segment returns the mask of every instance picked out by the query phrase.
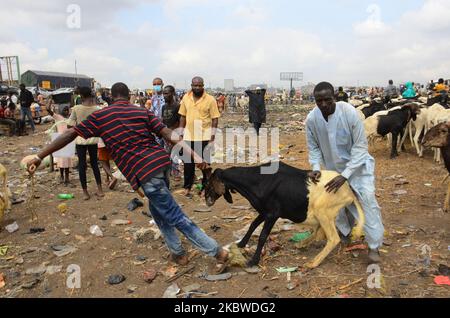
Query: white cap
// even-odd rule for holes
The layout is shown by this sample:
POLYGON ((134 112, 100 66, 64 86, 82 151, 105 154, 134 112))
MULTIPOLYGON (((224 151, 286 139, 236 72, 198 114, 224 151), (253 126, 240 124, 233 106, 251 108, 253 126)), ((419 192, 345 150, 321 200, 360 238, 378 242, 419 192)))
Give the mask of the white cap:
POLYGON ((258 86, 256 89, 257 90, 261 90, 261 87, 258 86))

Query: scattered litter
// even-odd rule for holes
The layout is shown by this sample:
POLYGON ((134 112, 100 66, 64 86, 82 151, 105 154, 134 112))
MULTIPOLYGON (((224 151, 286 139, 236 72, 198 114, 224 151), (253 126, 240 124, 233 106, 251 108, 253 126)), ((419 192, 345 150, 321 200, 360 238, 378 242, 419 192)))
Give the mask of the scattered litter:
POLYGON ((239 218, 239 216, 227 216, 225 217, 221 217, 222 219, 227 220, 235 220, 239 218))
POLYGON ((197 212, 210 212, 213 210, 209 207, 205 206, 199 206, 193 209, 195 210, 192 211, 197 212))
POLYGON ((121 283, 125 281, 126 279, 125 275, 117 274, 115 275, 110 275, 108 279, 108 283, 111 285, 116 285, 121 283))
POLYGON ((100 216, 99 220, 106 221, 107 220, 107 216, 105 215, 101 217, 100 216))
POLYGON ((149 283, 149 284, 153 282, 157 275, 157 271, 154 269, 147 269, 149 270, 144 271, 143 276, 145 282, 149 283))
POLYGON ((220 228, 221 230, 221 227, 214 224, 215 225, 210 226, 210 228, 213 232, 217 232, 220 228))
POLYGON ((224 281, 230 279, 233 275, 230 273, 223 273, 225 274, 215 275, 208 275, 204 276, 204 280, 205 279, 208 281, 224 281))
POLYGON ((138 255, 140 256, 136 256, 136 260, 142 262, 147 260, 147 258, 148 257, 144 256, 138 255))
POLYGON ((70 229, 62 229, 61 232, 65 235, 67 236, 70 235, 71 231, 70 229))
POLYGON ((36 278, 21 285, 20 288, 27 289, 31 289, 37 285, 41 280, 37 278, 36 278))
POLYGON ((103 236, 103 232, 102 231, 99 227, 100 226, 94 225, 92 225, 89 230, 91 234, 97 236, 97 237, 101 237, 103 236))
POLYGON ((12 205, 15 205, 25 202, 25 199, 21 198, 19 199, 14 199, 11 201, 12 205))
POLYGON ((366 250, 367 248, 368 247, 364 244, 360 244, 352 246, 351 246, 344 249, 345 253, 346 252, 357 250, 366 250))
POLYGON ((250 274, 256 274, 261 272, 261 269, 259 267, 255 266, 254 267, 248 268, 244 268, 244 271, 250 274))
POLYGON ((294 234, 294 236, 289 240, 297 243, 305 240, 309 238, 312 234, 312 233, 308 231, 306 232, 298 233, 294 234))
POLYGON ((58 194, 58 199, 67 200, 74 199, 74 194, 58 194))
POLYGON ((281 267, 276 269, 278 273, 286 273, 293 272, 297 271, 298 267, 292 267, 288 268, 284 267, 281 267))
POLYGON ((62 203, 57 206, 58 211, 62 214, 64 214, 68 211, 68 207, 66 203, 62 203))
POLYGON ((176 296, 180 291, 180 289, 176 283, 171 284, 166 290, 163 295, 163 298, 176 298, 176 296))
POLYGON ((432 185, 433 184, 427 183, 423 185, 427 187, 432 187, 432 185))
POLYGON ((201 287, 201 285, 196 283, 195 284, 187 285, 189 286, 182 287, 183 292, 188 293, 194 291, 199 291, 201 287))
POLYGON ((6 230, 10 233, 12 233, 18 230, 19 228, 18 224, 16 223, 18 222, 15 222, 5 227, 6 230))
POLYGON ((46 270, 46 274, 53 275, 53 274, 61 272, 62 268, 62 265, 54 265, 52 266, 47 266, 46 270))
POLYGON ((127 288, 127 292, 130 293, 134 293, 138 288, 138 286, 136 285, 129 285, 127 288))
POLYGON ((233 206, 230 208, 234 209, 239 210, 249 210, 252 208, 249 206, 233 206))
POLYGON ((403 248, 410 247, 413 245, 411 244, 405 244, 401 246, 403 248))
POLYGON ((25 272, 26 275, 39 275, 43 274, 47 271, 47 267, 43 264, 41 264, 41 265, 27 269, 25 272))
POLYGON ((405 190, 397 190, 392 193, 394 195, 406 195, 408 192, 405 190))
POLYGON ((0 273, 0 289, 4 287, 6 283, 5 282, 3 273, 0 273))
POLYGON ((166 270, 162 272, 164 276, 168 278, 171 278, 178 272, 178 268, 174 266, 171 266, 166 269, 166 270))
POLYGON ((68 245, 66 246, 52 246, 52 249, 54 249, 54 252, 53 252, 56 256, 61 257, 68 255, 78 250, 77 249, 77 248, 73 246, 68 245))
POLYGON ((166 283, 170 283, 183 276, 194 271, 195 267, 196 266, 192 265, 191 266, 179 272, 175 275, 174 276, 167 279, 166 282, 166 283))
POLYGON ((0 256, 6 256, 7 252, 9 248, 8 246, 0 246, 0 256))
POLYGON ((133 223, 129 220, 116 219, 111 222, 111 226, 115 226, 126 225, 132 224, 133 223))
POLYGON ((144 206, 143 202, 136 198, 135 198, 129 202, 127 206, 127 208, 129 211, 133 211, 139 207, 143 207, 144 206))
POLYGON ((30 228, 29 232, 27 233, 29 234, 33 234, 45 232, 45 228, 30 228))
POLYGON ((434 279, 435 284, 440 285, 446 285, 450 286, 450 277, 446 276, 436 276, 434 279))
POLYGON ((281 228, 282 231, 290 231, 294 229, 295 228, 293 224, 284 224, 281 228))

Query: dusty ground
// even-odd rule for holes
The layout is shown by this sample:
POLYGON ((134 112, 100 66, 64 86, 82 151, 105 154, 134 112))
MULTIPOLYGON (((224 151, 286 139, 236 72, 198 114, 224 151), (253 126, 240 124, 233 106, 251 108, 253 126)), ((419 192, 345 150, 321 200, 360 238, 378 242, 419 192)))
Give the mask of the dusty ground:
MULTIPOLYGON (((430 151, 423 160, 418 158, 409 144, 405 153, 395 160, 388 160, 389 151, 385 142, 380 142, 370 151, 376 159, 377 191, 386 230, 386 243, 382 250, 381 288, 371 290, 366 284, 368 277, 365 251, 345 252, 343 246, 337 247, 318 269, 304 273, 300 267, 317 254, 320 246, 298 250, 290 239, 301 228, 273 233, 271 240, 282 247, 277 251, 268 249, 257 274, 250 274, 237 267, 229 269, 235 275, 226 281, 210 282, 199 276, 210 268, 212 260, 194 252, 187 241, 184 245, 190 249, 194 270, 175 281, 180 288, 197 283, 202 291, 213 297, 235 298, 244 297, 450 297, 449 286, 437 286, 433 281, 440 264, 449 265, 450 241, 450 216, 441 210, 447 186, 440 184, 446 173, 443 167, 433 163, 430 151), (287 274, 279 274, 275 268, 299 266, 299 271, 292 273, 292 290, 287 289, 287 274), (405 190, 406 194, 398 195, 392 194, 398 190, 405 190), (431 256, 427 266, 427 253, 431 256)), ((170 284, 166 282, 167 278, 184 269, 175 266, 166 259, 167 251, 161 238, 155 241, 152 233, 140 244, 133 239, 133 234, 137 229, 150 227, 150 218, 141 213, 148 210, 147 205, 132 212, 127 210, 128 201, 139 196, 124 183, 115 191, 107 191, 105 198, 82 201, 76 169, 71 174, 74 187, 58 186, 58 172, 50 173, 45 169, 37 177, 35 206, 40 219, 30 223, 30 213, 26 208, 26 203, 16 204, 1 224, 0 245, 9 247, 5 255, 0 257, 0 270, 7 285, 0 287, 0 297, 161 297, 170 284), (67 269, 70 264, 79 264, 81 271, 81 289, 66 288, 67 269), (63 269, 57 273, 26 274, 26 270, 44 264, 44 266, 61 265, 63 269), (56 197, 58 193, 75 193, 75 199, 67 201, 68 212, 62 215, 56 207, 63 202, 56 197), (53 254, 53 245, 71 245, 77 248, 76 252, 60 257, 53 254), (120 273, 127 278, 122 284, 112 286, 107 283, 108 276, 120 273), (143 272, 150 269, 158 271, 156 279, 150 284, 143 280, 143 272), (104 231, 104 237, 99 238, 89 234, 89 226, 97 224, 104 231), (19 230, 11 234, 3 228, 15 221, 19 224, 19 230), (120 226, 110 226, 114 219, 130 220, 132 224, 120 226), (31 228, 45 227, 45 233, 27 234, 31 228), (136 256, 145 256, 144 265, 136 256), (69 229, 71 233, 64 234, 61 229, 69 229), (105 215, 108 220, 100 220, 105 215)), ((174 185, 174 196, 189 216, 210 235, 225 245, 235 240, 233 233, 241 229, 253 220, 255 212, 242 207, 250 207, 246 200, 234 194, 234 205, 229 205, 221 198, 209 213, 192 212, 201 202, 198 196, 190 200, 179 195, 180 183, 174 185)), ((271 110, 268 122, 281 128, 282 157, 285 162, 300 168, 308 169, 306 142, 301 122, 306 117, 306 110, 298 107, 285 110, 271 110)), ((41 135, 9 138, 0 137, 0 161, 8 168, 10 186, 17 198, 26 197, 28 189, 24 172, 19 167, 20 158, 33 152, 32 147, 43 148, 46 136, 41 135)), ((246 123, 242 114, 226 115, 221 126, 232 127, 246 123)), ((40 126, 39 131, 43 131, 48 127, 40 126)), ((257 243, 254 236, 250 244, 257 243)), ((93 193, 93 181, 89 185, 93 193)), ((93 177, 89 170, 91 182, 93 177)))

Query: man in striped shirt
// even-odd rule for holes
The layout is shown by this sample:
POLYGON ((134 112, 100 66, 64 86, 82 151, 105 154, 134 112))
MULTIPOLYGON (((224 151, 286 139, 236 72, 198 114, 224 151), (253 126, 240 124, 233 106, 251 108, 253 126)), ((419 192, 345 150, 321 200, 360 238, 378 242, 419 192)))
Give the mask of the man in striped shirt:
POLYGON ((179 230, 195 246, 208 255, 216 257, 219 272, 223 270, 228 259, 228 254, 216 241, 209 237, 185 215, 172 196, 167 186, 166 171, 170 166, 170 158, 163 148, 157 143, 153 134, 162 137, 169 142, 180 145, 188 156, 192 157, 200 169, 205 169, 208 165, 185 144, 177 134, 163 125, 155 115, 144 108, 134 106, 129 104, 129 89, 124 83, 116 83, 112 87, 113 104, 92 114, 84 121, 74 128, 70 129, 39 153, 28 165, 28 171, 32 174, 46 156, 62 148, 79 136, 87 139, 93 137, 101 137, 117 166, 135 190, 141 186, 150 203, 150 211, 156 223, 160 229, 174 261, 181 265, 187 264, 188 257, 175 230, 179 230))

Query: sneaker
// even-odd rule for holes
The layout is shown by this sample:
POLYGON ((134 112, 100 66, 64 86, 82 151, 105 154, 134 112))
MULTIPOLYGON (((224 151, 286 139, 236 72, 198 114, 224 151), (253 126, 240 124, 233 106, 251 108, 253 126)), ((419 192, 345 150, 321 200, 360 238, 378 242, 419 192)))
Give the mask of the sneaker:
POLYGON ((369 265, 373 264, 377 264, 381 262, 381 257, 378 249, 369 249, 368 256, 368 261, 369 265))

